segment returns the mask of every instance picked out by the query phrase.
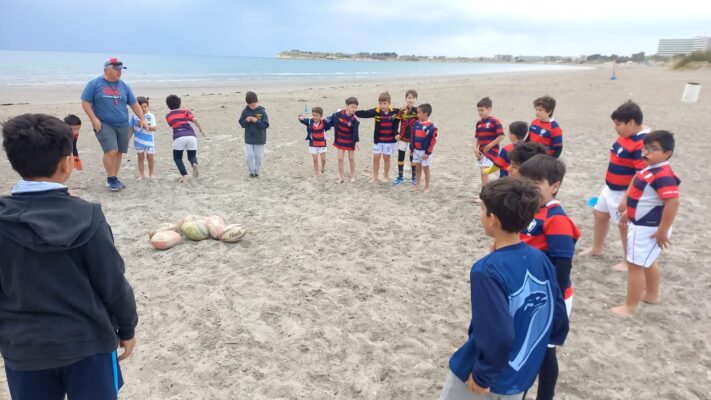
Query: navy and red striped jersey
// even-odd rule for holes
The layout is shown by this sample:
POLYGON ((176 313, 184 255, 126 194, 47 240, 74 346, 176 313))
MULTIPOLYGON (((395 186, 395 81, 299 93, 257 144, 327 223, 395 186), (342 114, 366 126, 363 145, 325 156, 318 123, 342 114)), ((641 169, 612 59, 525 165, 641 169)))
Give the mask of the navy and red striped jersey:
POLYGON ((508 170, 511 164, 510 160, 509 155, 513 150, 515 146, 515 143, 510 143, 501 148, 496 159, 493 160, 494 165, 500 168, 500 177, 509 176, 508 170))
POLYGON ((356 145, 359 141, 359 134, 358 129, 359 125, 359 121, 355 115, 348 116, 344 110, 339 110, 329 118, 327 118, 327 122, 334 128, 334 146, 339 149, 346 150, 354 150, 356 145))
POLYGON ((611 146, 610 159, 605 179, 607 186, 612 190, 618 191, 627 189, 635 176, 636 172, 645 168, 646 164, 642 158, 643 138, 649 133, 650 129, 645 129, 632 136, 627 138, 618 135, 616 142, 611 146))
POLYGON ((399 110, 396 116, 397 119, 400 120, 400 140, 406 142, 410 142, 414 128, 415 123, 418 122, 417 115, 417 108, 418 107, 414 106, 406 110, 405 108, 399 110))
POLYGON ((495 160, 499 152, 499 146, 498 144, 492 147, 488 152, 484 153, 484 147, 494 141, 499 137, 504 135, 504 131, 501 122, 495 117, 490 115, 490 116, 481 119, 477 122, 475 132, 475 140, 477 141, 479 150, 485 156, 491 160, 495 160))
MULTIPOLYGON (((523 242, 544 252, 553 263, 555 258, 564 258, 572 260, 575 250, 575 245, 581 234, 574 222, 569 218, 563 209, 558 200, 551 200, 544 206, 540 208, 534 217, 534 219, 525 230, 520 233, 520 237, 523 242)), ((564 297, 569 298, 572 293, 572 288, 562 288, 564 291, 564 297)))
POLYGON ((528 140, 542 144, 546 149, 548 154, 558 158, 562 152, 563 146, 563 141, 562 130, 556 120, 552 119, 548 122, 544 122, 539 119, 535 119, 531 124, 529 130, 529 135, 528 140))
POLYGON ((414 130, 410 146, 412 150, 424 150, 427 155, 432 154, 433 148, 436 142, 437 134, 438 130, 432 122, 428 120, 429 121, 423 122, 419 121, 415 123, 414 130))
POLYGON ((307 131, 306 140, 309 140, 309 147, 326 147, 327 143, 326 144, 325 132, 329 130, 331 126, 327 120, 321 119, 317 124, 313 119, 309 118, 305 118, 299 121, 307 127, 307 131))
POLYGON ((671 169, 668 161, 660 163, 648 166, 637 173, 634 178, 627 194, 627 215, 632 223, 643 226, 659 226, 664 208, 664 199, 679 198, 679 185, 681 182, 671 169))
POLYGON ((374 143, 396 143, 395 136, 397 132, 400 122, 396 117, 399 110, 390 108, 386 110, 381 110, 379 106, 375 108, 367 110, 360 110, 356 111, 355 115, 360 118, 374 118, 375 122, 374 127, 374 143))
POLYGON ((189 122, 194 119, 194 114, 190 110, 184 109, 175 109, 177 110, 172 110, 166 115, 166 119, 169 125, 173 130, 173 139, 185 136, 196 136, 194 130, 189 122))

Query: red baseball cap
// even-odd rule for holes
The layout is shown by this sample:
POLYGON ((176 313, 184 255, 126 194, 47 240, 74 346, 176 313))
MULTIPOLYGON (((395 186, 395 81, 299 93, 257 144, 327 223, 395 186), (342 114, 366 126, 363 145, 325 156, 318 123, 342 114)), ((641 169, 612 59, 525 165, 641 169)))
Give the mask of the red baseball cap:
POLYGON ((106 60, 104 64, 104 68, 108 67, 109 66, 119 66, 123 67, 124 70, 127 67, 123 66, 123 62, 114 57, 111 57, 106 60))

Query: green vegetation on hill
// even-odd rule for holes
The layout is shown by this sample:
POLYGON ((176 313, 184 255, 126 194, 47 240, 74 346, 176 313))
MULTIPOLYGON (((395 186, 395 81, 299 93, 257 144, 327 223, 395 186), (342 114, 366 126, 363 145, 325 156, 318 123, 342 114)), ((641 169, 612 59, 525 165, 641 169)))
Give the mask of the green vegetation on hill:
POLYGON ((698 51, 692 53, 689 55, 682 58, 674 64, 674 69, 682 69, 689 66, 693 65, 697 65, 703 63, 711 63, 711 51, 707 51, 703 52, 702 51, 698 51))

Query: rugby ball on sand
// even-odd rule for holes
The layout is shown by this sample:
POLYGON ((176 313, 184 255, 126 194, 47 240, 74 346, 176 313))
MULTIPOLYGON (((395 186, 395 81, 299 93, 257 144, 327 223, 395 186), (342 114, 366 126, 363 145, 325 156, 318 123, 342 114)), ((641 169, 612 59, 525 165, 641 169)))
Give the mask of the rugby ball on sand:
POLYGON ((202 221, 189 221, 182 224, 181 227, 182 232, 190 239, 194 241, 198 241, 206 239, 209 237, 209 231, 206 224, 202 221))
POLYGON ((239 242, 246 233, 246 230, 240 226, 236 224, 232 224, 224 227, 224 231, 221 236, 220 239, 224 242, 230 243, 234 243, 239 242))
POLYGON ((155 233, 152 237, 150 241, 154 248, 161 250, 169 249, 179 243, 182 239, 179 233, 173 230, 164 230, 155 233))
POLYGON ((177 224, 171 223, 162 223, 156 227, 148 233, 149 237, 149 239, 152 239, 155 234, 162 231, 174 231, 179 233, 180 231, 179 227, 177 224))
POLYGON ((191 215, 187 215, 181 219, 178 223, 180 227, 187 222, 194 221, 198 221, 205 222, 205 218, 206 217, 197 215, 189 214, 191 215))
POLYGON ((206 217, 206 224, 211 238, 216 239, 220 239, 224 231, 225 225, 224 219, 216 215, 213 215, 206 217))

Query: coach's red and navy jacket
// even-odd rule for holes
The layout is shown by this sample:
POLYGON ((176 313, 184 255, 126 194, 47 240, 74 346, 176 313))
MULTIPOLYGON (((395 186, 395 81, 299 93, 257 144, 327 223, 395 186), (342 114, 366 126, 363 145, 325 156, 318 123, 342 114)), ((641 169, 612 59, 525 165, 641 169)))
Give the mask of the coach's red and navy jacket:
POLYGON ((529 130, 529 135, 528 140, 542 144, 546 149, 548 154, 556 158, 560 157, 563 147, 563 141, 562 130, 556 120, 552 118, 549 122, 544 122, 539 119, 535 119, 531 124, 529 130))
POLYGON ((418 121, 417 116, 417 108, 418 107, 414 106, 406 110, 405 108, 398 110, 396 117, 400 122, 400 140, 406 142, 410 142, 413 132, 415 123, 418 121))
POLYGON ((327 143, 326 144, 325 132, 329 130, 331 127, 330 123, 324 119, 321 119, 317 124, 313 119, 309 118, 305 118, 299 121, 303 124, 307 126, 307 134, 305 140, 309 140, 309 147, 326 147, 327 143))
POLYGON ((375 118, 374 131, 374 143, 396 143, 395 136, 397 132, 400 121, 396 117, 399 110, 390 108, 386 110, 380 109, 380 107, 375 107, 377 108, 366 110, 359 110, 355 112, 355 115, 360 118, 375 118))
POLYGON ((356 145, 359 141, 359 133, 358 128, 360 123, 355 114, 349 117, 344 110, 339 110, 326 120, 334 130, 334 146, 339 149, 346 150, 354 150, 356 145))
POLYGON ((570 276, 576 241, 580 238, 581 233, 574 223, 567 215, 561 206, 559 200, 551 200, 536 213, 533 220, 525 230, 521 232, 520 237, 523 242, 544 252, 549 258, 556 268, 556 275, 559 286, 563 292, 563 296, 566 300, 573 294, 570 276))
POLYGON ((611 148, 610 159, 605 179, 606 183, 610 190, 621 191, 626 191, 635 176, 636 172, 645 168, 646 164, 642 158, 643 141, 650 129, 646 129, 628 138, 619 136, 611 148))
POLYGON ((501 122, 493 116, 488 116, 490 117, 480 119, 476 125, 475 134, 475 138, 477 141, 479 151, 493 162, 499 154, 499 145, 494 146, 486 153, 483 152, 483 148, 499 137, 504 135, 504 131, 501 122))
POLYGON ((437 134, 437 129, 432 122, 428 120, 429 121, 423 122, 419 121, 415 123, 414 130, 410 146, 411 150, 424 150, 426 154, 431 155, 436 142, 437 134))

